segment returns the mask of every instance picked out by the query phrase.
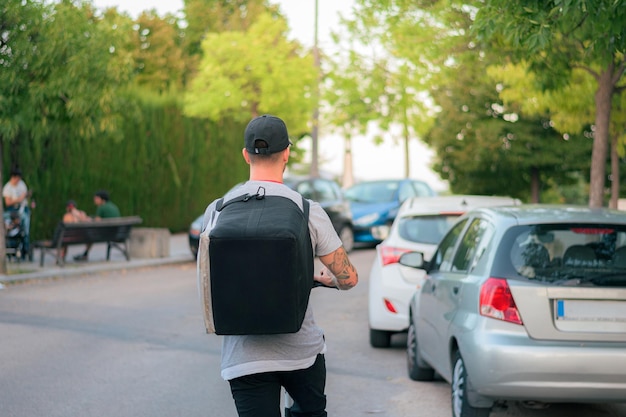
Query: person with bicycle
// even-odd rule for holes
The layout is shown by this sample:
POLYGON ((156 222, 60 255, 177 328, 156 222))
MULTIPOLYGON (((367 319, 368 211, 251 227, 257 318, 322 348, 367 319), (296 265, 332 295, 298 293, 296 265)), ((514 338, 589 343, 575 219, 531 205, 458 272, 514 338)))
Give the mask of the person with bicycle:
POLYGON ((9 221, 11 217, 16 218, 16 212, 19 217, 21 230, 23 234, 23 250, 21 256, 23 259, 30 251, 30 208, 28 202, 28 198, 32 195, 22 177, 22 171, 18 168, 13 168, 10 173, 9 181, 3 186, 2 193, 5 206, 4 217, 5 223, 9 221))

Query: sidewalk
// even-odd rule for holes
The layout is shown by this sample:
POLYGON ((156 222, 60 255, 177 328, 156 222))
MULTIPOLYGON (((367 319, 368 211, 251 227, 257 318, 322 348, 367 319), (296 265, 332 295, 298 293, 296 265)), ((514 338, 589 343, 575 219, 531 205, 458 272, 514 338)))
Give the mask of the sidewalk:
POLYGON ((170 252, 168 257, 156 258, 131 259, 127 261, 123 254, 118 250, 112 248, 110 260, 106 261, 106 244, 102 243, 93 245, 89 254, 89 260, 80 262, 74 261, 73 256, 84 252, 84 246, 69 246, 65 265, 61 267, 56 265, 54 256, 48 255, 44 256, 44 266, 40 267, 40 251, 36 250, 33 254, 33 262, 25 261, 19 262, 11 261, 7 262, 8 275, 0 275, 0 289, 5 285, 23 282, 31 280, 90 274, 107 271, 180 263, 196 262, 189 248, 187 232, 170 235, 170 252))

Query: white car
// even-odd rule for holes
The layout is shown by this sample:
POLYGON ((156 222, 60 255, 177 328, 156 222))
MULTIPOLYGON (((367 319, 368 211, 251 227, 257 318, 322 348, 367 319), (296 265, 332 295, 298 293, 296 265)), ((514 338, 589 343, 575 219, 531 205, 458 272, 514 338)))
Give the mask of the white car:
POLYGON ((415 290, 419 288, 424 276, 424 271, 398 264, 399 257, 406 252, 415 251, 423 253, 426 260, 430 259, 440 240, 459 216, 472 209, 480 207, 522 205, 520 200, 508 197, 468 195, 450 195, 452 196, 414 197, 404 202, 390 228, 382 226, 372 231, 375 235, 384 240, 376 247, 377 253, 370 272, 368 312, 370 335, 370 344, 374 347, 389 347, 392 334, 407 331, 409 324, 409 302, 415 290))

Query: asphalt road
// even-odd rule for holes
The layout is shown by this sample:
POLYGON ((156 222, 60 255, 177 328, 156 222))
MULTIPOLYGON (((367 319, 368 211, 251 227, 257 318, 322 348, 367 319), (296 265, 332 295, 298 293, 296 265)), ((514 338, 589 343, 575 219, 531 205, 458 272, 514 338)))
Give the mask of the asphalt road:
MULTIPOLYGON (((175 265, 132 269, 11 285, 0 293, 0 417, 200 417, 236 417, 228 386, 219 376, 220 337, 204 334, 201 312, 197 295, 194 262, 175 265)), ((405 336, 396 335, 391 349, 374 349, 369 346, 367 324, 367 289, 369 268, 374 252, 371 248, 353 251, 351 257, 360 272, 360 285, 348 292, 319 288, 313 291, 312 298, 316 319, 325 330, 328 349, 326 358, 328 371, 327 391, 329 416, 447 417, 451 415, 449 402, 450 388, 444 381, 421 383, 409 380, 406 373, 405 336)), ((508 409, 492 413, 492 417, 613 416, 626 417, 626 405, 561 405, 536 410, 513 403, 508 409)))

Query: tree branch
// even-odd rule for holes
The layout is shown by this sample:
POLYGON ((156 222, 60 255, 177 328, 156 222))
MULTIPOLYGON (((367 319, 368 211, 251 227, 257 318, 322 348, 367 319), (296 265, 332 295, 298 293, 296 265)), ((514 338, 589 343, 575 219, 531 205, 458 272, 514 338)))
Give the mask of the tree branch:
POLYGON ((591 75, 597 80, 599 80, 600 74, 599 74, 595 71, 589 67, 587 66, 575 64, 573 64, 571 68, 580 69, 587 72, 591 75))
POLYGON ((568 32, 564 32, 565 37, 569 37, 570 34, 575 33, 576 30, 581 27, 587 18, 589 14, 588 13, 584 13, 580 21, 568 32))
POLYGON ((617 68, 613 76, 612 82, 614 86, 615 85, 616 85, 624 73, 626 69, 626 61, 622 61, 622 62, 617 68))

